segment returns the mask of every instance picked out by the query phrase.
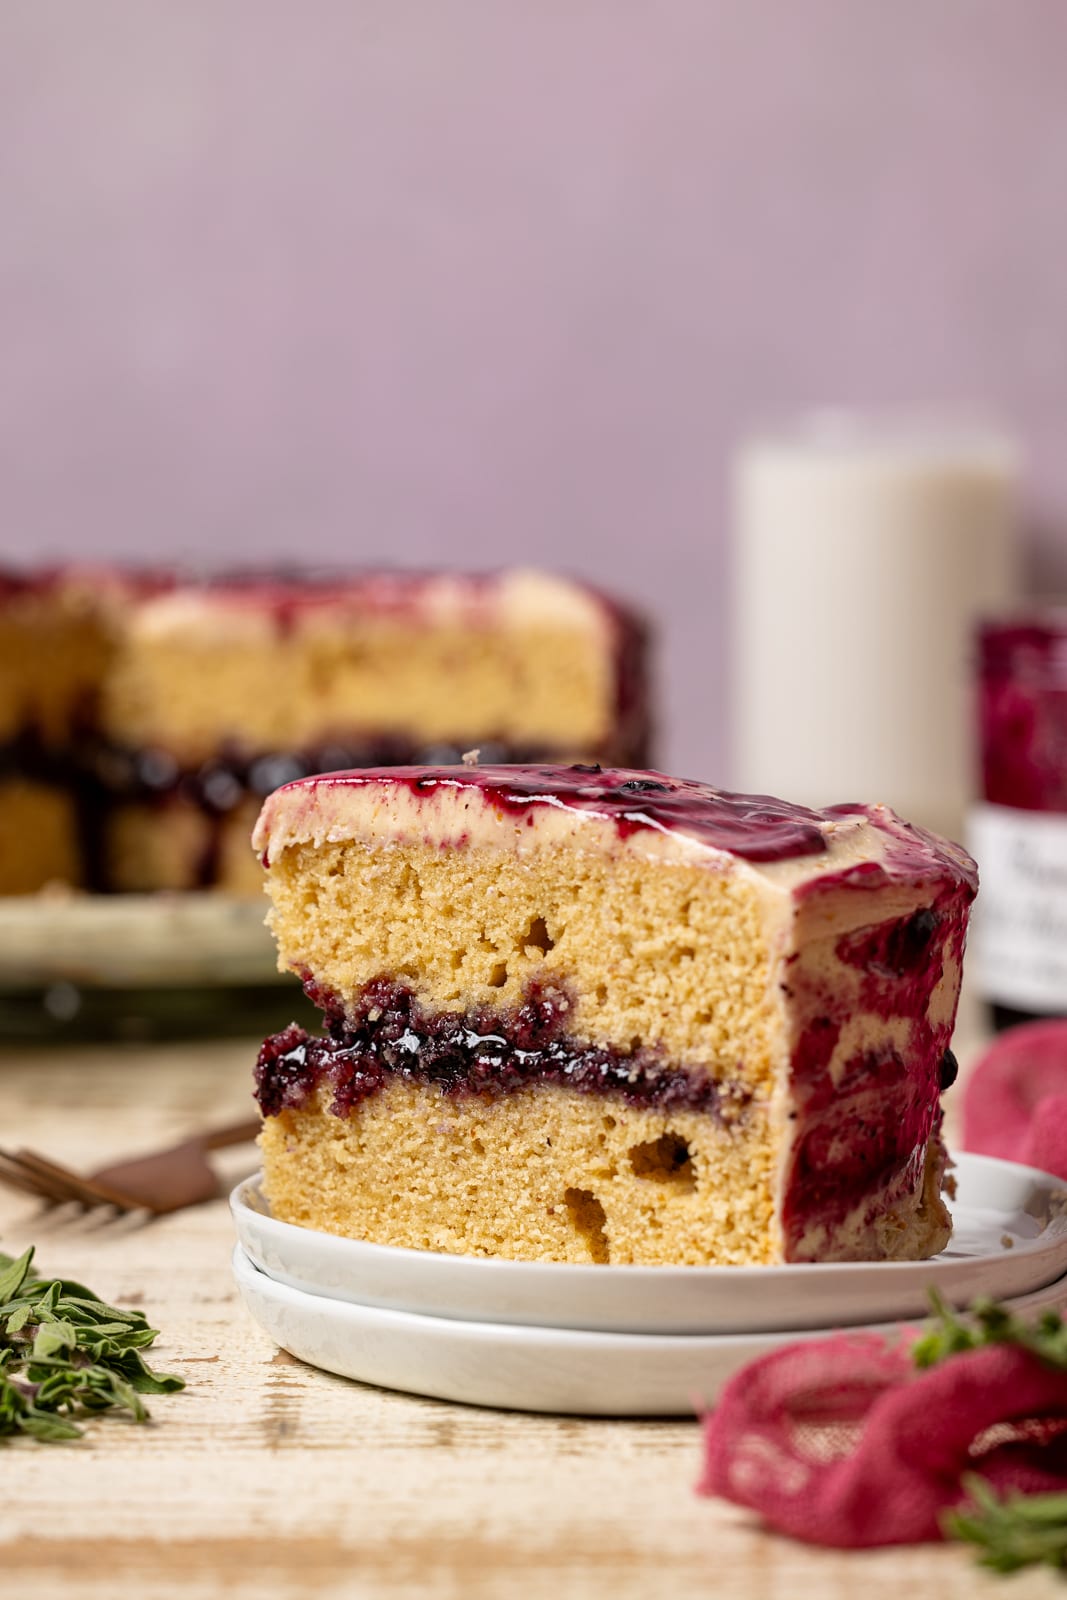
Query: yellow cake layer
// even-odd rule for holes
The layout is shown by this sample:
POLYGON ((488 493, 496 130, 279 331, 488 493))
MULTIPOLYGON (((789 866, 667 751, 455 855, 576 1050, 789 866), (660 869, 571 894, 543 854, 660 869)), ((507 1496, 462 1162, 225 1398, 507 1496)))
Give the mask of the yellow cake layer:
POLYGON ((96 603, 80 589, 60 588, 43 592, 29 592, 6 598, 0 609, 0 742, 11 740, 30 728, 44 746, 55 749, 66 744, 92 701, 110 652, 108 624, 96 603))
POLYGON ((275 1217, 300 1225, 384 1244, 459 1254, 563 1262, 721 1264, 762 1263, 772 1259, 774 1246, 772 1145, 765 1114, 749 1107, 726 1124, 707 1114, 634 1109, 615 1097, 586 1096, 548 1084, 498 1098, 447 1095, 437 1086, 396 1079, 342 1119, 330 1113, 327 1089, 303 1112, 286 1111, 266 1121, 261 1138, 266 1189, 275 1217))
POLYGON ((489 581, 439 577, 395 582, 391 603, 379 612, 382 596, 374 584, 301 590, 291 614, 272 605, 254 585, 229 589, 189 585, 144 595, 116 574, 72 573, 50 585, 7 597, 0 609, 0 741, 30 728, 48 744, 67 741, 78 718, 121 747, 165 749, 183 767, 194 768, 228 744, 250 754, 307 750, 324 741, 348 742, 393 735, 412 745, 483 738, 592 757, 613 746, 618 728, 618 623, 608 607, 576 584, 532 572, 507 573, 489 581))
POLYGON ((485 591, 458 579, 427 580, 410 602, 382 615, 359 593, 301 607, 283 621, 225 591, 178 592, 141 604, 117 639, 115 656, 102 688, 100 715, 103 732, 120 744, 162 746, 186 766, 208 759, 227 740, 249 751, 302 750, 324 741, 399 734, 414 744, 499 738, 524 746, 597 755, 610 744, 618 723, 615 626, 608 611, 572 584, 530 573, 501 576, 485 591))
POLYGON ((176 796, 155 805, 124 805, 116 808, 106 823, 107 874, 111 888, 126 892, 149 892, 159 889, 182 891, 208 887, 249 897, 262 893, 262 872, 247 844, 258 807, 256 801, 248 800, 227 816, 213 816, 194 803, 176 796))
POLYGON ((517 637, 442 629, 416 634, 404 627, 366 623, 354 633, 343 629, 256 640, 190 636, 179 640, 138 640, 127 643, 106 685, 101 714, 104 731, 119 743, 160 745, 188 766, 208 758, 225 738, 236 739, 247 750, 301 750, 323 741, 401 733, 416 744, 499 737, 534 746, 596 755, 610 734, 611 712, 605 661, 586 639, 543 627, 517 637))
POLYGON ((76 824, 70 797, 63 792, 45 785, 17 779, 0 781, 0 893, 13 895, 33 893, 53 883, 79 884, 79 872, 76 845, 76 824))

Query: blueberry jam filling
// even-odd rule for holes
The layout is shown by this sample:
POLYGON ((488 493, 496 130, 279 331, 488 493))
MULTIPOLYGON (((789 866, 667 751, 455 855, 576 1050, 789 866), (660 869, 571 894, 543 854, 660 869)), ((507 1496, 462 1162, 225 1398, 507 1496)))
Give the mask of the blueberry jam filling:
POLYGON ((394 1078, 437 1085, 446 1095, 498 1097, 540 1085, 568 1087, 584 1095, 617 1097, 633 1106, 720 1114, 727 1094, 733 1111, 740 1111, 751 1096, 738 1085, 726 1090, 707 1073, 673 1067, 658 1051, 642 1046, 627 1052, 574 1040, 564 1029, 570 1002, 565 990, 533 982, 520 1006, 506 1011, 480 1010, 465 1014, 423 1009, 407 986, 380 977, 365 988, 354 1014, 343 1016, 337 1002, 312 983, 306 984, 311 998, 326 1009, 326 1033, 313 1037, 295 1024, 264 1042, 255 1069, 256 1098, 264 1116, 303 1108, 319 1086, 329 1085, 331 1111, 342 1118, 394 1078))

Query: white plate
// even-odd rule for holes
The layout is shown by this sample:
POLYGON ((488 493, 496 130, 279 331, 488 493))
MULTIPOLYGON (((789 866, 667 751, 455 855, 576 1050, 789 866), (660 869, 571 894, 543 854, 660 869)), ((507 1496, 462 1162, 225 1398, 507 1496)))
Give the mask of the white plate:
MULTIPOLYGON (((686 1416, 714 1401, 722 1384, 743 1364, 793 1339, 819 1338, 818 1332, 665 1336, 592 1332, 437 1318, 310 1295, 269 1278, 255 1267, 238 1244, 233 1257, 234 1275, 247 1309, 271 1338, 297 1358, 329 1372, 378 1386, 445 1400, 505 1409, 600 1416, 686 1416)), ((1013 1308, 1028 1315, 1067 1304, 1067 1278, 1013 1302, 1013 1308)), ((874 1331, 899 1331, 893 1322, 874 1331)))
POLYGON ((65 982, 78 987, 138 988, 239 986, 281 982, 274 943, 265 925, 265 904, 259 896, 245 898, 212 891, 104 896, 57 889, 34 895, 0 899, 0 989, 35 989, 65 982))
POLYGON ((990 1157, 964 1154, 957 1159, 954 1238, 948 1251, 931 1261, 758 1267, 636 1267, 514 1262, 392 1248, 305 1229, 271 1218, 256 1176, 236 1187, 230 1200, 238 1237, 257 1268, 279 1282, 310 1293, 359 1304, 467 1320, 629 1333, 718 1334, 812 1328, 925 1316, 932 1284, 955 1306, 984 1295, 1002 1299, 1037 1289, 1067 1273, 1067 1218, 1059 1205, 1065 1186, 1049 1175, 990 1157))

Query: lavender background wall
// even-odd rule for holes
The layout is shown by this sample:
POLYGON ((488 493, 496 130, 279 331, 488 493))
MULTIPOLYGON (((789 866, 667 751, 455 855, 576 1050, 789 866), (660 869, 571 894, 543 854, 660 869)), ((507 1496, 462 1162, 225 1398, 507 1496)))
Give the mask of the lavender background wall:
POLYGON ((1030 0, 429 0, 0 0, 0 558, 27 560, 64 554, 265 561, 290 558, 479 565, 528 560, 576 569, 646 602, 663 620, 670 765, 726 780, 726 464, 732 443, 753 421, 821 403, 964 405, 997 413, 1022 432, 1029 452, 1035 582, 1067 578, 1067 459, 1061 445, 1067 400, 1067 8, 1030 0))

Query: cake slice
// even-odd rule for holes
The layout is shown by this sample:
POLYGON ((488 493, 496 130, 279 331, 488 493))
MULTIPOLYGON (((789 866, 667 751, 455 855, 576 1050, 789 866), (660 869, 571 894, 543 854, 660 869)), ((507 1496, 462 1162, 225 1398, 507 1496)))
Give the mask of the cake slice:
POLYGON ((266 800, 253 839, 265 866, 281 963, 297 972, 326 1019, 319 1038, 294 1026, 264 1044, 256 1070, 266 1190, 277 1218, 389 1245, 486 1256, 580 1262, 728 1264, 927 1257, 947 1243, 939 1096, 955 1070, 949 1051, 975 867, 961 849, 905 824, 883 806, 842 806, 819 812, 640 771, 537 767, 416 768, 338 773, 290 784, 266 800))

